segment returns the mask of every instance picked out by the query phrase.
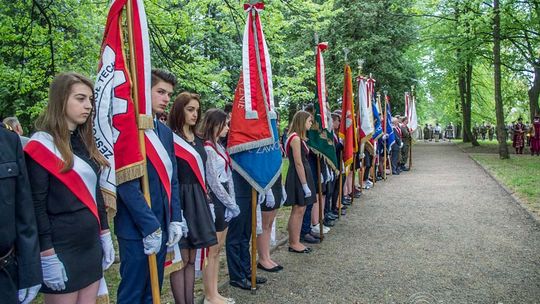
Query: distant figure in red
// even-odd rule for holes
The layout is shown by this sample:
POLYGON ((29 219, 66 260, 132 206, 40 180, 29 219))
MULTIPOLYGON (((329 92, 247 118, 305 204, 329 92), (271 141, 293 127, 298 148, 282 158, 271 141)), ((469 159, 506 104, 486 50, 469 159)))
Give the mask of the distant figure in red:
POLYGON ((531 155, 535 155, 540 156, 540 114, 537 114, 534 118, 531 128, 532 129, 531 136, 531 155))
POLYGON ((521 117, 518 119, 518 123, 514 124, 513 129, 514 133, 513 138, 513 146, 516 150, 516 154, 523 154, 523 150, 525 143, 525 126, 522 122, 522 118, 521 117))

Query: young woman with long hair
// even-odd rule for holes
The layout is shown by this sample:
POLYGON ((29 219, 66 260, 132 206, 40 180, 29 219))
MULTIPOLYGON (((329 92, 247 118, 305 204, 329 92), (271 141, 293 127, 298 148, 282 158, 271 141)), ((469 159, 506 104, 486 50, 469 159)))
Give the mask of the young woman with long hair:
POLYGON ((307 138, 305 133, 310 129, 312 122, 312 115, 305 111, 298 111, 293 118, 289 130, 289 135, 286 143, 285 150, 290 163, 287 174, 285 186, 287 197, 284 205, 292 206, 291 212, 288 224, 289 238, 289 251, 297 253, 311 253, 311 248, 304 246, 300 241, 300 232, 303 218, 306 206, 315 202, 316 198, 316 190, 310 166, 307 157, 309 153, 309 149, 306 143, 307 138))
POLYGON ((220 143, 221 139, 225 138, 229 130, 228 123, 228 116, 223 110, 217 109, 209 109, 205 114, 201 125, 199 134, 203 137, 207 158, 205 166, 208 189, 212 200, 215 219, 215 227, 217 235, 218 244, 210 247, 207 259, 207 264, 203 271, 203 279, 205 295, 204 304, 234 303, 234 300, 221 296, 218 291, 219 258, 219 254, 224 244, 227 232, 228 221, 240 214, 240 210, 235 199, 234 185, 232 175, 232 168, 231 159, 227 151, 220 143))
POLYGON ((202 139, 196 135, 196 130, 201 117, 200 99, 199 95, 187 92, 183 92, 177 96, 173 104, 168 121, 174 135, 175 152, 177 159, 177 171, 179 182, 180 200, 182 204, 183 214, 187 222, 189 230, 187 237, 181 239, 179 243, 183 264, 182 269, 171 273, 170 278, 173 295, 176 303, 185 304, 193 304, 194 298, 195 263, 197 249, 207 248, 218 244, 212 213, 207 192, 205 166, 207 156, 202 139))
POLYGON ((93 83, 83 76, 75 73, 64 73, 55 77, 50 86, 48 103, 46 109, 36 123, 37 131, 32 137, 25 149, 33 200, 37 219, 43 277, 42 291, 45 303, 95 303, 98 293, 99 281, 103 276, 103 271, 112 265, 115 256, 103 198, 99 186, 99 171, 109 164, 98 150, 93 136, 92 119, 94 104, 93 83))

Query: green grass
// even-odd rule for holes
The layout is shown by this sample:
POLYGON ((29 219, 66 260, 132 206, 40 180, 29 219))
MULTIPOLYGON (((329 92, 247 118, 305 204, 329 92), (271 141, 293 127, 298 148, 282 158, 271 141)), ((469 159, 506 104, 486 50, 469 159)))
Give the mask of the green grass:
MULTIPOLYGON (((479 142, 480 146, 474 146, 470 143, 465 143, 461 140, 452 140, 455 144, 467 153, 491 153, 498 154, 499 144, 497 140, 490 141, 488 140, 482 141, 481 139, 479 142)), ((513 150, 511 141, 507 142, 509 151, 511 154, 513 150)))
POLYGON ((511 158, 507 160, 501 160, 497 154, 479 154, 475 153, 470 155, 494 175, 500 181, 504 184, 520 198, 526 203, 530 210, 540 216, 540 157, 527 155, 511 155, 511 158))

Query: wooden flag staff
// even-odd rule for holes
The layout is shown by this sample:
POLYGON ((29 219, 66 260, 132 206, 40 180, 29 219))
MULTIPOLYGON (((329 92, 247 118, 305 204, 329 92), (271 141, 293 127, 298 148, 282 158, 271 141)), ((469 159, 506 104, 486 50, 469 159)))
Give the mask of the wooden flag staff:
MULTIPOLYGON (((383 177, 385 181, 387 178, 386 170, 387 166, 387 153, 388 155, 387 148, 387 140, 383 138, 384 151, 383 170, 383 177)), ((387 136, 387 125, 386 127, 387 121, 387 116, 386 99, 387 93, 388 92, 384 91, 384 104, 383 119, 384 123, 383 134, 387 136)), ((380 93, 378 93, 378 98, 380 101, 380 93)))
MULTIPOLYGON (((145 141, 144 132, 147 124, 148 117, 140 115, 140 112, 138 100, 138 90, 140 89, 137 85, 137 70, 135 62, 135 56, 133 30, 133 9, 131 1, 127 1, 127 17, 128 33, 130 71, 131 80, 133 87, 132 95, 137 119, 139 143, 141 153, 144 159, 143 166, 143 175, 141 178, 141 183, 144 197, 150 208, 151 206, 151 202, 148 177, 145 141)), ((158 279, 156 255, 154 254, 148 256, 150 279, 153 304, 160 304, 160 293, 158 279)))
MULTIPOLYGON (((362 194, 363 190, 363 180, 365 172, 365 164, 364 166, 365 160, 364 162, 365 155, 364 148, 364 144, 362 143, 359 148, 359 153, 364 154, 364 157, 360 158, 360 162, 359 171, 360 173, 359 180, 360 191, 362 194)), ((365 62, 361 59, 358 59, 358 62, 359 76, 362 77, 363 63, 365 62)), ((358 111, 357 114, 360 118, 361 116, 360 111, 358 111)), ((357 127, 361 127, 361 123, 360 125, 357 127)))
MULTIPOLYGON (((413 145, 412 134, 410 134, 409 143, 409 170, 412 169, 412 162, 413 162, 412 158, 413 156, 412 151, 413 145)), ((410 103, 408 108, 410 109, 412 104, 415 102, 415 97, 414 99, 415 93, 415 87, 413 84, 411 87, 411 100, 408 102, 410 103)), ((411 117, 407 117, 408 121, 410 121, 411 117)), ((410 115, 408 112, 407 115, 410 115)))

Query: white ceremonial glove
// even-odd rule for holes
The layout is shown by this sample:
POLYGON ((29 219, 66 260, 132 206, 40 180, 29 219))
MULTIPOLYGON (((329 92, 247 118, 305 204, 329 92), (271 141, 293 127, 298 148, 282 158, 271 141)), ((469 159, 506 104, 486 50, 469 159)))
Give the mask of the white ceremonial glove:
POLYGON ((186 220, 183 215, 183 211, 181 214, 182 223, 181 221, 180 223, 182 231, 182 237, 187 238, 189 231, 188 225, 186 220))
POLYGON ((365 153, 361 152, 363 153, 360 153, 359 157, 360 159, 364 159, 365 157, 365 153))
POLYGON ((115 258, 115 252, 114 248, 110 231, 104 234, 100 235, 100 240, 102 247, 103 252, 102 265, 103 270, 105 270, 109 268, 114 262, 115 258))
POLYGON ((286 190, 284 185, 282 185, 282 198, 280 203, 280 207, 283 206, 283 205, 285 202, 287 198, 287 195, 286 190))
POLYGON ((240 214, 240 210, 238 205, 236 203, 232 208, 226 207, 224 216, 226 222, 231 222, 229 221, 233 219, 232 218, 236 217, 240 214))
POLYGON ((178 243, 183 235, 182 230, 182 226, 181 222, 175 221, 169 223, 169 231, 168 240, 166 244, 167 246, 171 247, 178 243))
POLYGON ((41 284, 36 285, 31 287, 18 290, 18 298, 20 303, 23 304, 27 304, 31 302, 37 295, 41 287, 41 284))
POLYGON ((266 206, 269 208, 273 208, 275 205, 275 198, 273 194, 272 189, 269 189, 266 193, 266 206))
POLYGON ((151 234, 143 238, 144 253, 147 255, 157 254, 160 250, 162 241, 162 233, 160 228, 159 228, 151 234))
POLYGON ((43 277, 43 282, 46 286, 55 291, 60 291, 66 288, 65 284, 68 280, 66 272, 63 263, 59 260, 57 255, 55 254, 48 256, 41 256, 41 262, 43 277))
POLYGON ((310 197, 311 197, 312 194, 310 189, 309 188, 307 184, 302 184, 302 188, 304 192, 305 196, 304 196, 305 198, 310 197))
POLYGON ((402 148, 404 144, 403 145, 403 141, 402 143, 401 141, 400 148, 402 148))
POLYGON ((323 175, 321 172, 320 177, 321 184, 324 184, 325 182, 325 180, 323 175))
POLYGON ((384 134, 383 136, 383 140, 385 140, 389 137, 388 134, 384 134))
POLYGON ((212 222, 215 223, 216 216, 215 213, 214 205, 213 203, 209 203, 209 207, 211 214, 212 218, 212 222))
POLYGON ((257 204, 260 205, 263 203, 266 198, 266 195, 263 193, 258 193, 257 204))

